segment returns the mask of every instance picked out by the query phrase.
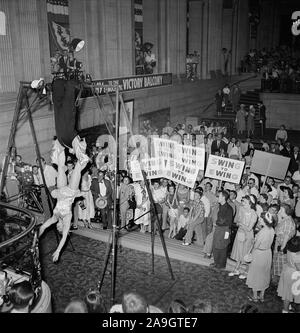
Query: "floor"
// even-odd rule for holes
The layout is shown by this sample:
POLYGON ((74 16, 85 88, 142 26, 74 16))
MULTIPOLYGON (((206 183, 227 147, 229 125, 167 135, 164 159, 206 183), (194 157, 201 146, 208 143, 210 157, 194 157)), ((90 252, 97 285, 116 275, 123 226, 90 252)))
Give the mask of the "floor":
MULTIPOLYGON (((175 278, 173 282, 164 256, 156 255, 154 259, 154 276, 151 272, 152 262, 151 254, 124 247, 125 240, 116 253, 117 270, 116 275, 115 303, 120 302, 123 291, 135 290, 143 294, 150 304, 160 307, 163 311, 167 311, 170 302, 175 299, 179 299, 185 302, 188 307, 197 299, 210 300, 217 309, 216 311, 224 313, 234 313, 239 311, 240 307, 248 303, 247 296, 251 293, 244 281, 240 280, 236 277, 228 277, 228 272, 216 270, 203 265, 178 260, 171 258, 171 265, 175 278)), ((49 286, 52 292, 53 312, 61 312, 72 298, 84 298, 85 293, 91 288, 96 288, 102 276, 107 243, 102 241, 77 234, 73 234, 58 263, 53 264, 51 256, 57 244, 54 232, 50 230, 41 238, 41 258, 43 277, 49 286)), ((265 303, 258 305, 260 312, 271 313, 281 313, 282 301, 277 297, 275 288, 268 288, 265 303)), ((111 277, 109 264, 101 291, 106 302, 108 309, 111 304, 111 277)), ((141 237, 139 243, 143 243, 145 238, 141 237)), ((191 254, 195 251, 190 248, 191 254)), ((157 245, 154 252, 157 253, 157 245)))

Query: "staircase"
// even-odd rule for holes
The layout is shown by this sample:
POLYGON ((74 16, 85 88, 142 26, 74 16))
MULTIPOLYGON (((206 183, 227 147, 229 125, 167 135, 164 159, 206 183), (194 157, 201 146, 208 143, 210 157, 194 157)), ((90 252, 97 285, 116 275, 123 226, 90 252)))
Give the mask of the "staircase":
MULTIPOLYGON (((258 89, 254 89, 256 90, 253 90, 242 93, 240 100, 240 104, 244 104, 246 108, 246 110, 249 109, 250 105, 254 106, 256 111, 255 120, 255 132, 260 134, 261 126, 260 122, 259 121, 259 112, 258 107, 257 105, 260 100, 260 92, 258 89)), ((234 112, 233 114, 233 108, 231 103, 229 103, 225 110, 218 118, 222 121, 227 121, 229 120, 234 122, 236 116, 234 112)))

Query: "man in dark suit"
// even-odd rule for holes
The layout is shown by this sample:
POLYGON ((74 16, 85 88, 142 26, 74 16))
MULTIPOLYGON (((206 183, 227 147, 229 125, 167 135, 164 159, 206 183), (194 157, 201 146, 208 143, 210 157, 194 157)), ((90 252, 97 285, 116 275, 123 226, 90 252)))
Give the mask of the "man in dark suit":
POLYGON ((229 194, 226 190, 219 193, 219 210, 216 223, 216 227, 213 238, 213 251, 214 263, 209 266, 214 267, 220 269, 225 269, 227 260, 227 251, 230 241, 231 228, 233 220, 233 211, 232 207, 228 204, 229 194))
POLYGON ((98 173, 98 178, 93 178, 92 180, 91 189, 94 201, 95 202, 100 197, 106 200, 107 204, 105 208, 101 209, 98 210, 100 210, 100 214, 103 225, 103 230, 110 229, 112 226, 112 217, 110 207, 111 209, 113 198, 112 200, 112 195, 113 193, 111 184, 109 180, 105 179, 105 174, 101 169, 98 173))
POLYGON ((224 149, 222 150, 227 151, 227 145, 222 139, 222 135, 220 134, 218 134, 217 139, 212 142, 211 150, 212 154, 215 154, 217 152, 221 153, 221 149, 224 149))
POLYGON ((298 170, 299 164, 297 163, 300 163, 300 156, 299 147, 297 146, 296 145, 293 149, 293 151, 290 156, 291 159, 289 167, 289 171, 291 172, 292 176, 294 172, 298 170))
POLYGON ((265 135, 266 127, 266 108, 264 104, 261 101, 257 104, 259 112, 259 116, 261 127, 261 135, 263 136, 265 135))

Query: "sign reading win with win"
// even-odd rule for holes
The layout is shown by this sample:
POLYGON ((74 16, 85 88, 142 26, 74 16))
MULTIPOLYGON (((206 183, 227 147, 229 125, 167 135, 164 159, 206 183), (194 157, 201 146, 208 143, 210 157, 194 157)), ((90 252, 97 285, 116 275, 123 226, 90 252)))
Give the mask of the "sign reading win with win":
POLYGON ((244 170, 245 162, 212 155, 210 155, 209 158, 206 170, 205 177, 211 178, 223 181, 232 183, 239 184, 244 170))

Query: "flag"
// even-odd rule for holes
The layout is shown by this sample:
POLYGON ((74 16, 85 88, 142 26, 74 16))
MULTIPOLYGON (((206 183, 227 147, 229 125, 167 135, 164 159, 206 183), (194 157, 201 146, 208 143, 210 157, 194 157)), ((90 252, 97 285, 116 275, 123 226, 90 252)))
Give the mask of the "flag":
POLYGON ((55 42, 60 49, 64 50, 68 50, 69 45, 70 41, 70 30, 67 28, 63 27, 63 26, 58 24, 53 21, 51 23, 51 28, 52 35, 55 40, 55 42))
POLYGON ((68 6, 68 0, 47 0, 47 12, 49 13, 63 15, 69 15, 68 6))

